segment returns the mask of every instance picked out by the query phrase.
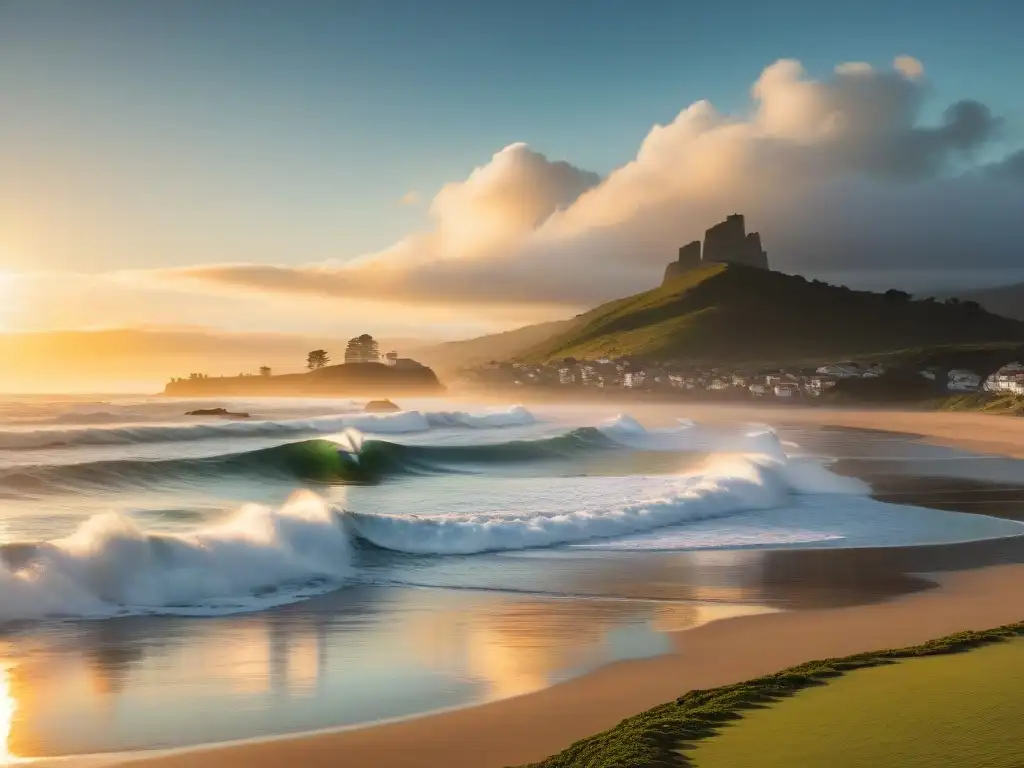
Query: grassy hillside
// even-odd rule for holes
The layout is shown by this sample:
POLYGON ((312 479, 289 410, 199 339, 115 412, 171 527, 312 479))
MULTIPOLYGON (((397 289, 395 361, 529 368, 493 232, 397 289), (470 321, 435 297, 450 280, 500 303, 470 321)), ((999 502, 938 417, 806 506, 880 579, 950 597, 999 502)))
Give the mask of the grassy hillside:
POLYGON ((1024 641, 1019 639, 960 654, 917 659, 857 671, 800 692, 785 700, 743 712, 743 717, 685 754, 695 768, 789 768, 794 765, 803 768, 933 768, 938 765, 947 768, 1018 768, 1024 764, 1024 742, 1016 725, 1022 719, 1020 693, 1024 680, 1024 641), (941 734, 941 738, 928 738, 928 734, 941 734))
POLYGON ((649 360, 683 359, 710 362, 786 362, 879 353, 936 346, 1004 342, 1024 342, 1024 324, 993 315, 974 305, 911 300, 905 295, 862 292, 776 272, 769 272, 733 265, 710 265, 688 271, 658 288, 602 305, 579 317, 572 327, 516 356, 522 360, 541 362, 568 356, 587 359, 628 355, 649 360))
POLYGON ((415 358, 439 370, 446 371, 478 366, 493 360, 507 360, 555 336, 568 332, 581 322, 578 318, 531 325, 505 332, 465 340, 449 342, 416 349, 415 358))
POLYGON ((1015 319, 1024 321, 1024 283, 966 292, 957 294, 963 299, 976 301, 991 312, 1015 319))
MULTIPOLYGON (((744 727, 741 719, 775 705, 781 707, 789 698, 836 682, 844 674, 852 677, 872 668, 895 670, 936 656, 940 664, 960 661, 952 654, 994 644, 1006 653, 1019 652, 1024 622, 982 632, 964 632, 912 647, 811 662, 750 681, 707 690, 692 690, 669 702, 626 719, 609 730, 580 741, 529 768, 646 768, 711 764, 694 757, 715 738, 725 738, 731 723, 739 722, 737 729, 744 727)), ((919 691, 914 707, 944 718, 943 725, 956 717, 970 718, 975 724, 998 718, 1001 729, 1011 728, 1017 713, 1011 698, 1019 686, 1019 673, 1009 689, 959 696, 956 687, 937 696, 935 690, 903 686, 911 698, 919 691)), ((939 731, 949 739, 921 739, 919 727, 910 737, 909 745, 956 747, 958 754, 984 753, 995 761, 943 761, 930 754, 931 762, 904 762, 881 759, 866 765, 877 766, 929 765, 1014 766, 1020 763, 1005 759, 1019 744, 1019 739, 999 738, 1000 751, 989 753, 988 731, 973 731, 959 727, 939 731)), ((739 764, 746 765, 839 765, 847 742, 842 739, 851 730, 827 731, 823 745, 832 751, 825 763, 805 763, 797 759, 762 762, 760 753, 739 764)), ((904 712, 886 710, 882 699, 880 713, 857 736, 907 724, 904 712)), ((982 657, 980 666, 970 670, 982 684, 991 681, 998 685, 1007 659, 982 657)), ((795 723, 796 731, 774 730, 770 736, 801 737, 807 719, 795 723)), ((933 682, 948 679, 948 674, 931 675, 933 682)), ((760 745, 769 750, 772 745, 761 740, 760 745)), ((812 717, 830 714, 811 712, 812 717)))
POLYGON ((1024 397, 1006 393, 987 393, 981 392, 955 395, 943 400, 938 406, 943 410, 962 412, 980 412, 992 414, 1020 416, 1024 416, 1024 397))

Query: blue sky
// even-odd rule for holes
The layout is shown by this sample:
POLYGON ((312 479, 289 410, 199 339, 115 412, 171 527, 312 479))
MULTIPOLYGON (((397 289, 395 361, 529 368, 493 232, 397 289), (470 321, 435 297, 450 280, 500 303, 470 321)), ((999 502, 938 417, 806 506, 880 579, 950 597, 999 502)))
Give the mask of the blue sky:
POLYGON ((603 175, 630 159, 653 123, 671 121, 681 108, 703 97, 725 111, 746 109, 750 85, 766 65, 781 57, 798 58, 815 77, 850 59, 884 65, 898 54, 912 54, 928 67, 934 117, 949 102, 969 95, 1009 119, 1003 130, 1009 144, 1021 135, 1024 7, 1019 2, 841 3, 809 2, 476 2, 187 0, 0 0, 0 269, 86 271, 230 261, 284 264, 346 258, 384 247, 427 222, 425 210, 396 203, 410 189, 428 198, 445 182, 460 178, 515 140, 603 175))

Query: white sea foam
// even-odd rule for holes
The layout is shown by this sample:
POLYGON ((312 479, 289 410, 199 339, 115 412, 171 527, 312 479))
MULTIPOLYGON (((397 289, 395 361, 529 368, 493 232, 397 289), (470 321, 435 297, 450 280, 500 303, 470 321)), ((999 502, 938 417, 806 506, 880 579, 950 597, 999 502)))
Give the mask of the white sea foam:
POLYGON ((480 429, 532 424, 535 417, 521 405, 506 410, 475 413, 441 411, 431 412, 408 411, 382 414, 350 413, 288 420, 230 420, 184 424, 152 424, 109 427, 89 426, 59 429, 55 428, 13 429, 0 430, 0 449, 14 450, 87 445, 126 445, 146 443, 179 442, 216 438, 283 437, 303 435, 329 434, 349 428, 355 428, 370 434, 411 434, 441 427, 459 427, 480 429))
POLYGON ((71 536, 39 545, 34 555, 19 568, 0 567, 0 621, 35 619, 51 616, 98 617, 130 613, 194 611, 205 608, 220 613, 258 608, 292 599, 315 579, 337 584, 351 573, 349 538, 335 513, 313 494, 301 493, 278 510, 250 504, 222 523, 181 534, 148 534, 126 517, 111 513, 90 518, 71 536))
POLYGON ((810 463, 791 464, 765 455, 717 455, 696 473, 672 477, 584 478, 558 478, 545 481, 543 488, 514 488, 507 498, 491 497, 476 500, 480 510, 413 514, 375 514, 352 512, 345 519, 355 535, 385 549, 420 554, 465 554, 552 546, 620 536, 698 520, 728 516, 743 511, 785 506, 794 494, 862 494, 870 490, 862 482, 832 474, 824 468, 810 463))
POLYGON ((510 408, 473 413, 458 411, 427 412, 426 417, 429 424, 439 427, 498 428, 516 426, 527 426, 535 423, 536 419, 532 413, 522 405, 517 405, 510 408))

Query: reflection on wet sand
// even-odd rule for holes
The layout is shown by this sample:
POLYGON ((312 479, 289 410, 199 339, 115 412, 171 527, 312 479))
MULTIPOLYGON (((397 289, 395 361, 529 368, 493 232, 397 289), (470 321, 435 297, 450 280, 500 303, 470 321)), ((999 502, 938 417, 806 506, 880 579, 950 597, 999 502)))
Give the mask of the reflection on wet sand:
POLYGON ((0 665, 0 764, 7 764, 14 761, 16 757, 15 753, 11 750, 10 740, 14 719, 17 713, 18 702, 12 694, 10 669, 0 665))
POLYGON ((17 706, 19 718, 8 722, 12 752, 33 756, 175 746, 369 721, 530 692, 615 660, 665 653, 672 645, 661 632, 696 625, 712 617, 757 611, 756 607, 724 605, 715 608, 655 601, 540 598, 522 595, 378 588, 341 593, 310 604, 251 616, 204 620, 161 618, 115 620, 96 625, 54 627, 45 640, 11 638, 5 656, 21 660, 11 674, 10 712, 17 706))

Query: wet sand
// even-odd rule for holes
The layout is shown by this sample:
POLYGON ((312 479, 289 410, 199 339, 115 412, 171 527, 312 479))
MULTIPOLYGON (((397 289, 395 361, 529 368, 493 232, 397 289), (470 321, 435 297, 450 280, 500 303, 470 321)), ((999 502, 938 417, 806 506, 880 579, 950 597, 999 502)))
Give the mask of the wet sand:
POLYGON ((613 664, 581 678, 518 698, 376 727, 204 749, 132 760, 130 764, 142 768, 260 768, 290 764, 307 766, 372 765, 381 768, 408 768, 443 765, 447 768, 484 768, 513 765, 540 759, 584 737, 612 726, 624 718, 695 688, 707 688, 744 680, 816 658, 846 655, 874 649, 915 644, 956 631, 988 628, 1024 618, 1024 564, 1011 564, 941 576, 940 587, 877 604, 726 619, 673 635, 674 652, 657 658, 613 664))
POLYGON ((895 409, 863 409, 823 408, 810 406, 764 405, 721 405, 681 401, 673 405, 628 403, 628 410, 638 416, 663 414, 670 410, 674 413, 684 411, 688 417, 698 421, 761 421, 774 424, 833 426, 915 435, 930 443, 977 452, 1024 458, 1024 418, 976 413, 906 411, 895 409))

